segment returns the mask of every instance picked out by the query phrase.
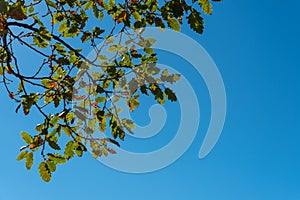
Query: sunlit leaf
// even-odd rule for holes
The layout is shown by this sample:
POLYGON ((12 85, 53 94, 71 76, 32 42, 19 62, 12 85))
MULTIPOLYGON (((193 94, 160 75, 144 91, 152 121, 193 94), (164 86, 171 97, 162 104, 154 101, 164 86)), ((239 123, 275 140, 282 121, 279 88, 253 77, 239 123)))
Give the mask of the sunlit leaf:
POLYGON ((18 156, 16 159, 18 161, 22 160, 22 159, 26 158, 26 156, 28 153, 28 151, 22 151, 18 156))
POLYGON ((34 157, 32 152, 31 152, 27 154, 26 153, 25 159, 26 157, 26 166, 27 170, 30 170, 33 164, 33 159, 34 157))
POLYGON ((24 132, 21 132, 22 139, 28 144, 31 144, 33 142, 33 138, 26 132, 22 131, 24 132))
POLYGON ((176 31, 180 31, 180 25, 178 21, 174 18, 170 18, 169 17, 168 22, 169 27, 176 31))
POLYGON ((51 173, 49 168, 46 162, 41 162, 38 169, 39 169, 40 176, 45 182, 49 182, 51 179, 51 173))
POLYGON ((212 6, 210 2, 208 1, 210 0, 198 0, 198 3, 201 4, 201 7, 204 13, 207 14, 212 14, 212 6))

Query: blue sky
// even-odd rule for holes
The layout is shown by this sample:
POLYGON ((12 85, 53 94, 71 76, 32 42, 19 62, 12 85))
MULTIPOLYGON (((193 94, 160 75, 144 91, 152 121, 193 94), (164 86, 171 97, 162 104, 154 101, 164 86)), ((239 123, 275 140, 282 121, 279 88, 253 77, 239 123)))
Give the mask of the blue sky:
MULTIPOLYGON (((10 101, 7 95, 1 95, 0 101, 1 109, 0 121, 1 125, 1 145, 2 149, 0 171, 0 200, 13 200, 25 198, 46 200, 54 198, 59 199, 142 199, 197 199, 212 200, 227 199, 236 200, 243 199, 247 200, 258 199, 280 199, 295 200, 300 199, 300 153, 299 102, 300 82, 299 78, 300 72, 299 50, 300 40, 299 18, 298 13, 300 6, 300 2, 284 2, 276 0, 256 1, 227 1, 214 5, 214 14, 205 18, 206 22, 205 34, 199 36, 186 28, 183 32, 198 41, 207 51, 215 61, 223 78, 227 95, 227 116, 223 132, 213 151, 205 158, 199 161, 198 154, 209 120, 209 97, 200 76, 198 80, 187 70, 183 70, 200 91, 197 95, 201 102, 201 121, 199 132, 190 148, 180 159, 166 168, 155 172, 144 174, 130 174, 116 171, 105 166, 93 158, 88 154, 83 158, 74 159, 68 163, 59 167, 51 182, 47 184, 40 179, 35 165, 31 171, 27 172, 23 162, 15 161, 19 147, 23 145, 19 133, 22 129, 30 132, 36 123, 39 123, 38 116, 34 113, 28 117, 13 113, 16 105, 10 101)), ((138 150, 153 149, 152 143, 158 147, 172 137, 166 133, 173 131, 178 118, 170 119, 165 128, 166 136, 162 133, 147 144, 147 140, 142 142, 146 146, 140 146, 137 139, 128 139, 128 143, 124 142, 124 148, 133 149, 135 144, 138 150), (154 143, 157 139, 161 143, 154 143)), ((168 63, 168 57, 162 58, 169 64, 184 64, 180 61, 168 63)), ((166 108, 172 110, 172 104, 168 104, 166 108)), ((147 117, 139 123, 147 123, 147 117)))

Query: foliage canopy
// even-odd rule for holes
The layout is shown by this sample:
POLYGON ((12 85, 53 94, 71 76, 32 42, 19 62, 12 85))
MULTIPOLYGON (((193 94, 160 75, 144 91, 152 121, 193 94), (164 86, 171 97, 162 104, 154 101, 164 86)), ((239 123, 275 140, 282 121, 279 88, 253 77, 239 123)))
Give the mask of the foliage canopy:
POLYGON ((162 70, 156 66, 158 58, 152 46, 156 38, 144 38, 142 28, 150 26, 154 26, 163 29, 168 27, 179 32, 183 23, 188 23, 191 29, 201 34, 204 28, 202 14, 212 14, 212 6, 209 0, 194 0, 190 2, 183 0, 173 0, 161 2, 154 0, 128 0, 117 2, 113 0, 16 0, 0 0, 0 78, 10 98, 17 103, 16 113, 21 109, 26 116, 34 107, 44 119, 35 128, 35 133, 21 132, 21 136, 26 145, 21 148, 17 160, 25 160, 26 168, 30 170, 36 156, 40 153, 41 157, 38 168, 42 179, 48 183, 58 164, 63 164, 75 156, 81 157, 89 145, 95 158, 117 153, 110 146, 115 145, 119 146, 118 140, 124 140, 126 133, 132 134, 135 126, 133 121, 125 118, 121 119, 118 114, 121 110, 116 103, 121 99, 125 99, 129 110, 134 111, 140 104, 139 99, 140 95, 153 96, 156 101, 163 105, 166 100, 177 101, 176 94, 167 86, 180 79, 180 74, 171 74, 166 70, 162 70), (18 50, 31 51, 32 58, 40 63, 33 62, 34 73, 28 75, 28 70, 22 64, 23 57, 18 50), (82 48, 86 45, 94 50, 95 54, 93 59, 84 56, 82 48), (94 134, 96 129, 100 132, 110 131, 111 137, 98 136, 94 134), (120 38, 125 37, 130 38, 122 43, 120 38), (103 51, 109 52, 112 56, 107 56, 103 51), (94 68, 100 70, 90 71, 94 68), (132 78, 127 78, 130 73, 132 78), (83 90, 86 95, 81 95, 83 90))

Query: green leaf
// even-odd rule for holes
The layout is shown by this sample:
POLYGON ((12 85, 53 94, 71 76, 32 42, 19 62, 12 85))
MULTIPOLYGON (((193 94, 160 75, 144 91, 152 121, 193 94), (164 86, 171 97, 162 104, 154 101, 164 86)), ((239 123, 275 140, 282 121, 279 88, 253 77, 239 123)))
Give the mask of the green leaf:
POLYGON ((170 18, 167 20, 169 27, 178 32, 180 31, 180 25, 178 21, 174 18, 170 18))
POLYGON ((37 132, 41 132, 44 128, 44 124, 38 124, 35 129, 37 132))
POLYGON ((97 38, 99 38, 99 34, 100 35, 105 32, 105 30, 98 28, 100 27, 95 27, 93 30, 93 36, 97 38))
POLYGON ((17 161, 24 160, 22 159, 26 158, 26 156, 28 153, 27 149, 26 151, 21 152, 16 159, 17 161))
POLYGON ((78 142, 74 143, 74 145, 75 151, 78 157, 80 157, 84 154, 82 153, 87 151, 87 148, 82 143, 78 142))
POLYGON ((106 148, 102 148, 101 150, 103 155, 106 156, 108 156, 108 152, 106 148))
POLYGON ((91 34, 92 36, 91 32, 84 32, 82 36, 81 35, 81 39, 82 43, 84 43, 90 39, 91 39, 91 34))
MULTIPOLYGON (((180 74, 173 74, 172 77, 173 82, 175 82, 181 79, 179 78, 181 77, 180 74)), ((171 83, 172 83, 172 82, 171 81, 171 83)))
POLYGON ((18 92, 20 93, 24 91, 23 84, 24 86, 24 81, 23 80, 19 83, 18 88, 18 92))
POLYGON ((67 126, 61 126, 63 131, 67 136, 71 137, 72 135, 70 128, 67 126))
POLYGON ((108 56, 106 55, 100 55, 96 58, 99 60, 107 60, 108 58, 108 56))
POLYGON ((114 6, 115 6, 115 1, 113 0, 108 0, 108 5, 110 9, 114 6))
POLYGON ((49 140, 48 142, 49 146, 55 150, 61 150, 61 149, 57 143, 53 141, 49 140))
POLYGON ((68 159, 69 158, 75 157, 74 156, 74 145, 73 141, 69 141, 66 145, 66 146, 64 150, 65 157, 68 159))
POLYGON ((62 32, 66 30, 67 26, 67 22, 65 21, 64 21, 59 25, 58 30, 60 32, 62 32))
POLYGON ((56 153, 54 154, 48 154, 49 158, 49 160, 53 161, 53 162, 58 164, 62 164, 66 163, 67 159, 64 157, 56 153))
POLYGON ((110 36, 111 37, 107 37, 105 41, 106 44, 109 44, 114 42, 114 38, 110 36))
POLYGON ((166 99, 166 95, 162 95, 164 96, 157 98, 157 102, 163 105, 164 104, 166 99))
POLYGON ((92 7, 93 13, 96 19, 97 18, 99 17, 99 11, 96 5, 93 5, 92 7))
POLYGON ((99 96, 101 97, 97 97, 95 100, 96 102, 101 103, 106 101, 108 99, 105 97, 99 96))
POLYGON ((33 143, 33 139, 28 133, 23 131, 22 133, 21 131, 21 136, 24 141, 28 144, 29 144, 33 143))
POLYGON ((48 167, 48 168, 50 171, 51 172, 55 172, 56 170, 56 164, 53 162, 49 160, 47 160, 46 163, 48 167))
POLYGON ((55 8, 57 8, 57 4, 56 3, 49 0, 46 0, 47 4, 52 7, 55 8))
POLYGON ((204 13, 207 14, 212 14, 212 6, 210 2, 208 1, 210 0, 198 0, 198 3, 201 4, 201 7, 204 13))
POLYGON ((45 182, 49 182, 51 179, 51 173, 49 168, 46 162, 41 162, 38 169, 39 169, 40 175, 40 176, 45 182))
POLYGON ((99 120, 99 124, 98 128, 100 132, 105 132, 106 128, 107 128, 106 123, 106 118, 105 117, 101 117, 99 120))
MULTIPOLYGON (((104 80, 102 84, 102 88, 106 89, 107 88, 110 86, 111 81, 109 79, 105 79, 107 80, 104 80)), ((97 89, 98 89, 98 88, 97 87, 97 89)))
POLYGON ((150 54, 154 54, 154 52, 152 48, 146 48, 148 47, 144 48, 144 52, 147 52, 145 53, 152 55, 150 54))
POLYGON ((102 21, 104 17, 104 13, 103 12, 99 12, 99 17, 100 21, 102 21))
POLYGON ((0 75, 3 75, 4 73, 4 67, 0 67, 0 75))
MULTIPOLYGON (((91 74, 94 80, 98 80, 104 75, 99 72, 92 72, 91 74)), ((99 57, 98 56, 98 58, 99 58, 99 57)))
POLYGON ((94 1, 88 1, 85 6, 84 9, 84 10, 88 10, 88 9, 92 8, 92 7, 94 3, 94 1))
POLYGON ((135 12, 132 13, 133 18, 138 21, 141 21, 142 17, 139 13, 135 11, 135 12))
POLYGON ((33 153, 31 152, 25 156, 26 160, 26 166, 27 170, 30 170, 33 164, 33 153))
POLYGON ((46 48, 47 47, 49 43, 42 38, 43 37, 38 36, 34 36, 33 39, 33 41, 35 44, 36 45, 40 48, 46 48))
POLYGON ((139 102, 138 99, 134 98, 131 98, 127 100, 127 104, 129 107, 130 111, 134 111, 136 107, 137 108, 139 106, 139 102))
POLYGON ((105 50, 108 52, 116 52, 122 47, 119 45, 113 45, 109 47, 105 50))
POLYGON ((96 119, 90 119, 88 122, 88 127, 93 133, 95 131, 96 119))
POLYGON ((60 118, 58 115, 55 115, 50 121, 51 126, 52 125, 56 125, 60 118))
POLYGON ((28 10, 30 12, 28 13, 33 13, 34 11, 34 6, 32 6, 34 5, 30 6, 28 10))
POLYGON ((8 10, 9 6, 8 7, 8 2, 4 1, 5 0, 0 0, 0 13, 4 13, 3 14, 5 13, 6 14, 8 10))

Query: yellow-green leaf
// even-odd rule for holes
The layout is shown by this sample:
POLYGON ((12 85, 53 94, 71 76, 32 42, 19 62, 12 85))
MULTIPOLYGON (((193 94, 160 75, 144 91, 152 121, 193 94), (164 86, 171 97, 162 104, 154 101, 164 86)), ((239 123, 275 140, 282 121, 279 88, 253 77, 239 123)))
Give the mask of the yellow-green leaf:
POLYGON ((61 126, 63 131, 67 136, 71 137, 72 135, 70 128, 67 126, 61 126))
POLYGON ((210 2, 208 1, 210 0, 198 0, 198 3, 201 4, 201 7, 204 13, 207 14, 212 14, 212 6, 210 2))
POLYGON ((108 98, 100 96, 96 98, 95 101, 99 103, 105 102, 107 99, 108 98))
POLYGON ((65 21, 63 22, 59 25, 58 30, 59 32, 63 32, 66 28, 67 26, 67 22, 65 21))
POLYGON ((178 21, 174 18, 170 18, 169 17, 168 22, 169 27, 178 32, 180 31, 180 25, 178 21))
POLYGON ((28 144, 31 144, 33 142, 33 138, 26 132, 22 131, 24 132, 21 132, 22 139, 28 144))
POLYGON ((34 5, 30 6, 28 10, 30 12, 28 13, 33 13, 34 11, 34 6, 32 6, 34 5))
POLYGON ((88 10, 88 9, 92 8, 92 7, 94 3, 94 1, 88 1, 85 6, 84 9, 84 10, 88 10))
POLYGON ((36 131, 41 132, 44 128, 44 124, 38 124, 35 129, 36 131))
POLYGON ((140 21, 142 19, 141 15, 137 12, 133 12, 132 15, 135 20, 140 21))
POLYGON ((25 158, 28 152, 27 150, 22 152, 21 152, 16 159, 18 161, 19 161, 25 158))
POLYGON ((56 164, 53 162, 49 160, 47 160, 46 163, 47 166, 50 171, 51 172, 57 171, 56 170, 56 164))
POLYGON ((41 162, 39 166, 40 177, 46 182, 49 182, 51 179, 51 173, 49 169, 47 164, 45 162, 41 162))
POLYGON ((30 170, 33 164, 33 153, 31 152, 28 154, 27 154, 25 158, 26 158, 26 166, 27 170, 30 170))
POLYGON ((66 157, 66 158, 70 158, 74 156, 74 145, 73 141, 69 141, 66 145, 65 150, 64 148, 64 153, 66 157))
POLYGON ((59 164, 63 164, 66 163, 67 159, 64 157, 56 153, 55 154, 51 154, 49 155, 49 159, 55 163, 59 164))
POLYGON ((106 148, 102 148, 101 150, 103 155, 106 156, 108 156, 108 152, 106 148))
POLYGON ((113 0, 108 0, 108 4, 109 8, 113 8, 111 7, 115 6, 115 1, 113 0))

